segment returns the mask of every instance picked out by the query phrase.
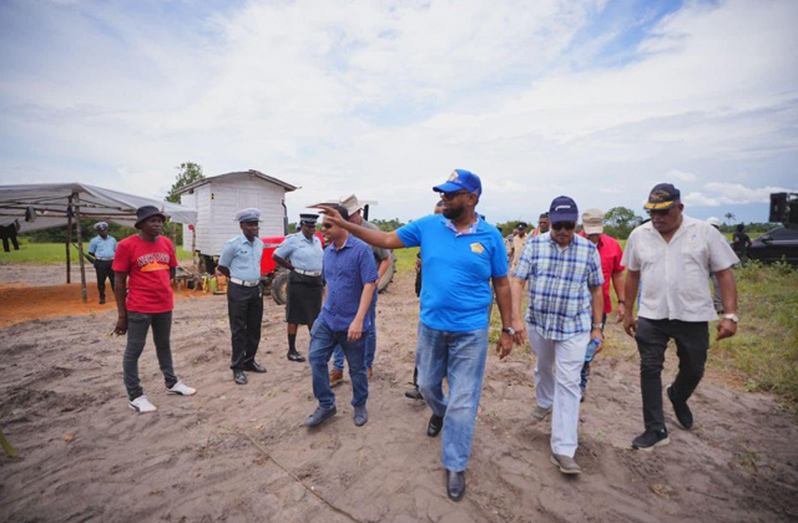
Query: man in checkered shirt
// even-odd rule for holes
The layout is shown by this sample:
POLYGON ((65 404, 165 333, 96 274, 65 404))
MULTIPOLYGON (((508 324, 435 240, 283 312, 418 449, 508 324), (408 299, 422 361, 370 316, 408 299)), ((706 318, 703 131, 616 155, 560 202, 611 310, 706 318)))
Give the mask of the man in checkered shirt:
POLYGON ((552 231, 529 239, 520 258, 511 282, 515 342, 524 343, 527 331, 530 344, 536 356, 535 385, 538 404, 532 415, 540 422, 552 413, 551 460, 564 474, 578 474, 582 471, 573 458, 577 447, 581 372, 590 340, 594 338, 603 343, 602 322, 604 308, 602 290, 603 278, 599 254, 595 245, 585 238, 574 234, 579 214, 576 203, 570 197, 560 196, 552 202, 549 214, 552 231), (529 308, 526 315, 526 330, 522 318, 522 300, 525 280, 529 280, 529 308))

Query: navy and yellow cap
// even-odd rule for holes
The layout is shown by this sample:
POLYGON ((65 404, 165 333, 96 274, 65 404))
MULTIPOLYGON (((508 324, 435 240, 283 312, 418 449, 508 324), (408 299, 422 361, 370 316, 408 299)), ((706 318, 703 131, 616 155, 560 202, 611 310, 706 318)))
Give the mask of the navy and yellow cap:
POLYGON ((461 169, 455 169, 447 181, 443 184, 433 187, 433 191, 444 193, 452 193, 464 189, 470 192, 476 192, 478 196, 481 196, 482 187, 480 178, 475 174, 467 170, 461 169))
POLYGON ((239 210, 234 219, 240 223, 253 222, 259 222, 261 213, 259 209, 253 208, 239 210))
POLYGON ((680 200, 680 192, 674 185, 667 183, 662 183, 656 185, 650 192, 648 200, 644 206, 646 210, 665 210, 670 209, 678 204, 680 200))

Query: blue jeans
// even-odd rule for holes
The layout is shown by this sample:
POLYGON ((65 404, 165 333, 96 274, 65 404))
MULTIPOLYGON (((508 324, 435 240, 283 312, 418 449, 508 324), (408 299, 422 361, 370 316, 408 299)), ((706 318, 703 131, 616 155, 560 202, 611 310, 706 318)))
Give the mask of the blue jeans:
MULTIPOLYGON (((375 291, 374 297, 367 313, 370 325, 363 335, 366 343, 365 364, 366 368, 372 368, 376 350, 377 341, 376 324, 376 316, 377 294, 375 291)), ((334 355, 333 368, 337 370, 343 371, 344 367, 344 352, 340 346, 335 348, 334 355)))
POLYGON ((418 372, 418 385, 421 393, 435 415, 444 416, 442 440, 442 464, 449 470, 457 472, 465 471, 470 454, 488 347, 488 328, 464 332, 444 331, 433 329, 419 322, 416 361, 418 372), (448 377, 449 398, 443 396, 442 381, 444 377, 448 377))
POLYGON ((320 317, 315 322, 311 331, 311 338, 308 357, 312 372, 313 393, 322 408, 329 409, 335 405, 335 396, 330 386, 328 368, 329 360, 336 345, 341 347, 349 363, 349 369, 353 390, 353 398, 351 404, 355 406, 365 405, 368 395, 368 382, 365 364, 365 342, 363 336, 357 341, 347 341, 347 331, 332 331, 320 317))

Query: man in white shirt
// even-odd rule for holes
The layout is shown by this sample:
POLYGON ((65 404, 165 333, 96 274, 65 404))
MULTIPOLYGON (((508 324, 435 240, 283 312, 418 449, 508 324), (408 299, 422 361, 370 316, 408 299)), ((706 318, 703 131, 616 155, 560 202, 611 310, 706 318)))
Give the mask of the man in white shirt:
POLYGON ((628 303, 635 303, 641 277, 645 282, 641 295, 637 321, 631 313, 624 318, 624 329, 636 339, 641 358, 641 384, 645 432, 633 440, 633 448, 647 451, 670 442, 663 415, 661 375, 667 343, 671 337, 675 340, 679 362, 679 371, 674 381, 667 389, 667 395, 673 406, 679 426, 689 430, 693 425, 693 416, 687 402, 703 376, 709 342, 708 322, 717 319, 708 282, 710 273, 715 275, 719 283, 725 313, 718 325, 717 340, 733 336, 737 329, 737 295, 732 267, 740 261, 718 230, 706 222, 684 215, 679 190, 670 184, 663 183, 654 187, 645 206, 651 216, 651 221, 636 228, 629 237, 621 264, 627 268, 625 287, 628 303))

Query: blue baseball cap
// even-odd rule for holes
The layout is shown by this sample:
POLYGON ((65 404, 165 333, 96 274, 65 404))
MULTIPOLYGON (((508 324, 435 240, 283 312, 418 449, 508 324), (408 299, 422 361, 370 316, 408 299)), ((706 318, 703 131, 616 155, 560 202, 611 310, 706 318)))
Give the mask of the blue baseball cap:
POLYGON ((572 198, 565 196, 559 196, 553 200, 550 207, 549 216, 550 223, 565 222, 577 222, 579 217, 578 209, 576 203, 572 198))
POLYGON ((470 192, 476 192, 478 196, 481 196, 482 187, 480 178, 475 174, 467 170, 459 169, 455 169, 446 182, 440 185, 433 187, 433 191, 444 193, 452 193, 464 189, 470 192))

